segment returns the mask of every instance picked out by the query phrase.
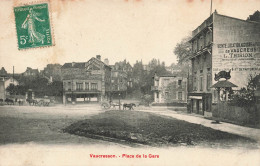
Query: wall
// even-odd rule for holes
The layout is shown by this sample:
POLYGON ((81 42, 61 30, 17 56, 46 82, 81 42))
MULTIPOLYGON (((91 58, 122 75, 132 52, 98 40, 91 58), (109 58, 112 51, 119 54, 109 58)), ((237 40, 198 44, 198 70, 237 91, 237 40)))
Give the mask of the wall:
POLYGON ((227 103, 225 102, 221 102, 221 103, 214 105, 212 111, 213 117, 220 117, 220 120, 224 121, 228 121, 237 124, 244 125, 249 124, 260 127, 259 121, 260 117, 260 115, 259 104, 258 106, 256 105, 249 108, 240 107, 236 106, 231 106, 227 103))
POLYGON ((235 84, 240 88, 246 86, 248 79, 248 75, 253 74, 260 73, 260 23, 254 23, 225 16, 214 13, 213 32, 213 42, 212 69, 212 76, 213 84, 217 82, 214 79, 214 74, 220 71, 224 70, 228 71, 231 70, 231 77, 230 81, 235 84))

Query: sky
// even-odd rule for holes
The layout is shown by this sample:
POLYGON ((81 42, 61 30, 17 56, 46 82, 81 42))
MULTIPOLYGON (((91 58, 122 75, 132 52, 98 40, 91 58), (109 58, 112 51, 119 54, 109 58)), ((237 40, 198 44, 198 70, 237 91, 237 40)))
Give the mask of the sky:
MULTIPOLYGON (((0 14, 0 68, 4 67, 10 74, 14 65, 16 73, 20 73, 25 71, 27 67, 37 68, 41 71, 47 64, 54 63, 63 64, 67 62, 85 62, 97 55, 101 55, 102 60, 108 57, 110 65, 125 59, 133 65, 138 60, 146 64, 153 58, 159 59, 169 65, 177 62, 176 57, 173 52, 175 45, 188 35, 210 15, 210 0, 65 0, 60 0, 50 1, 51 12, 50 10, 52 29, 52 34, 54 38, 55 45, 51 47, 18 50, 13 8, 20 5, 20 1, 16 0, 0 0, 1 9, 0 14)), ((242 19, 246 19, 249 15, 253 14, 256 10, 260 10, 260 0, 213 0, 212 8, 220 14, 242 19)), ((33 0, 24 0, 25 3, 33 0)))

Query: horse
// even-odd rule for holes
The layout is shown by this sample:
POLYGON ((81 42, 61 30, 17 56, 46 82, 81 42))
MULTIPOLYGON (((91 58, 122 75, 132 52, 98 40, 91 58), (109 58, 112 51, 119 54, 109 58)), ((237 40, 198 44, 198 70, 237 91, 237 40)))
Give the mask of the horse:
POLYGON ((129 108, 129 110, 135 110, 132 108, 137 106, 133 103, 129 103, 131 104, 123 104, 123 110, 126 110, 124 109, 129 108))
POLYGON ((7 98, 6 97, 5 101, 7 104, 8 105, 14 105, 14 100, 7 98))
POLYGON ((23 105, 23 100, 19 99, 18 98, 18 102, 19 106, 23 105))
POLYGON ((38 101, 33 99, 26 99, 26 100, 29 104, 30 105, 37 105, 38 103, 38 101))

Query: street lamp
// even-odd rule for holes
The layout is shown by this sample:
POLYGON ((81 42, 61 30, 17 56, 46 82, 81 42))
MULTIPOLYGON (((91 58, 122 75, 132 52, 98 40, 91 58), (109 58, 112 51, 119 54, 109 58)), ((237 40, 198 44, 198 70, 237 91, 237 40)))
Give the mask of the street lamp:
POLYGON ((121 94, 119 92, 119 110, 121 110, 121 109, 120 96, 121 94))

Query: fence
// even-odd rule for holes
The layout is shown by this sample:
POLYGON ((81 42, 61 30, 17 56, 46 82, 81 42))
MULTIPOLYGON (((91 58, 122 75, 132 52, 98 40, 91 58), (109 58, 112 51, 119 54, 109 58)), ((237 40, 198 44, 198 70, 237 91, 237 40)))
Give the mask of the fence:
POLYGON ((228 102, 221 102, 215 105, 212 105, 212 113, 213 117, 216 117, 223 121, 228 121, 236 124, 243 125, 252 125, 256 127, 260 128, 260 104, 256 104, 249 107, 242 107, 230 105, 229 104, 228 102))

